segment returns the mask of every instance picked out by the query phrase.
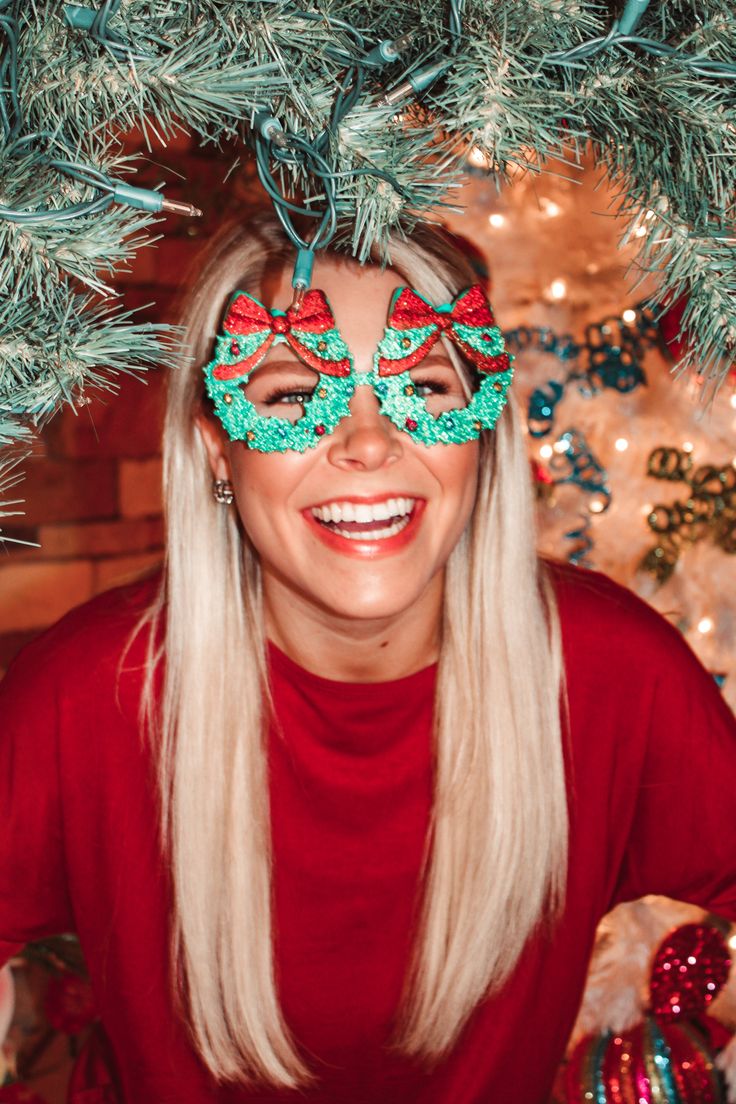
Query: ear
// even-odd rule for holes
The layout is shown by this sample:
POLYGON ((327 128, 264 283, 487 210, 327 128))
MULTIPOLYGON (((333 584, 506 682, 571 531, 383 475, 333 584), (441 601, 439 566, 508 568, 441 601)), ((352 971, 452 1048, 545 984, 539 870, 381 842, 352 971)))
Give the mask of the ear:
POLYGON ((232 476, 229 457, 229 451, 230 441, 224 429, 216 418, 209 415, 202 410, 195 415, 195 426, 206 451, 213 478, 219 480, 230 480, 232 476))

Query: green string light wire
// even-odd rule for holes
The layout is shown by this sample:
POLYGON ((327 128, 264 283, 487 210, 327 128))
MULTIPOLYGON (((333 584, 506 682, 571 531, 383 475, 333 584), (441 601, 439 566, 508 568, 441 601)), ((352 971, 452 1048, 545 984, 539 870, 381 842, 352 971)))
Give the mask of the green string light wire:
POLYGON ((647 38, 637 36, 633 33, 650 4, 650 0, 628 0, 620 19, 614 23, 608 34, 581 44, 567 51, 551 53, 542 59, 542 63, 582 68, 581 63, 614 46, 633 46, 652 56, 676 58, 680 64, 696 75, 730 80, 736 78, 736 64, 714 61, 695 55, 686 54, 682 49, 647 38))
MULTIPOLYGON (((363 166, 341 173, 334 171, 326 159, 331 137, 337 134, 341 123, 360 100, 368 74, 397 59, 413 37, 413 32, 406 33, 393 41, 383 41, 366 53, 364 36, 346 21, 324 14, 299 12, 297 17, 323 21, 348 33, 361 53, 351 64, 334 98, 328 126, 312 141, 285 131, 277 120, 270 116, 260 119, 254 131, 256 162, 259 178, 274 203, 275 211, 287 235, 297 249, 297 259, 292 281, 296 306, 310 284, 315 252, 326 247, 334 236, 337 226, 337 207, 334 181, 347 176, 373 176, 388 183, 402 196, 406 192, 391 174, 377 168, 363 166), (271 161, 297 166, 304 175, 321 185, 320 199, 324 208, 318 228, 308 243, 295 229, 291 213, 313 218, 320 215, 310 206, 298 206, 289 201, 277 184, 271 165, 271 161)), ((449 0, 449 29, 452 52, 458 48, 462 33, 462 17, 465 0, 449 0)), ((420 74, 408 79, 412 90, 417 92, 437 79, 450 63, 444 61, 422 69, 420 74)))
MULTIPOLYGON (((115 202, 152 212, 168 209, 177 213, 193 215, 202 213, 190 205, 169 201, 159 193, 150 189, 138 188, 112 178, 95 167, 81 163, 72 156, 56 157, 46 151, 39 154, 39 160, 46 166, 92 190, 94 198, 62 207, 47 206, 30 210, 21 210, 0 203, 0 218, 26 226, 65 223, 80 217, 98 214, 115 202)), ((60 135, 43 130, 22 135, 24 120, 18 92, 18 0, 0 0, 0 29, 4 33, 5 47, 0 63, 0 123, 5 141, 4 157, 13 158, 27 152, 33 146, 63 145, 65 154, 70 153, 60 135)), ((86 30, 117 59, 133 60, 145 57, 126 46, 119 37, 110 33, 107 27, 108 20, 118 11, 121 0, 106 0, 97 13, 77 5, 65 5, 65 15, 69 25, 86 30)))
MULTIPOLYGON (((65 20, 71 27, 88 32, 91 37, 117 60, 125 62, 146 60, 149 55, 133 49, 118 34, 108 29, 108 22, 119 10, 122 0, 105 0, 97 11, 78 4, 69 3, 64 5, 65 20)), ((149 40, 161 49, 170 50, 172 45, 158 36, 149 36, 149 40)))

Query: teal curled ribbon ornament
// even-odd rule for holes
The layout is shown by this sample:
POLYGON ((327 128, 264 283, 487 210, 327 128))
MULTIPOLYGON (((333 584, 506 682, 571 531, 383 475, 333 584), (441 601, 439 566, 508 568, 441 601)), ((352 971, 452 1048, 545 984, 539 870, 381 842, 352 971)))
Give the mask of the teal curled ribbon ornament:
POLYGON ((357 386, 372 386, 384 415, 400 430, 424 445, 463 443, 477 438, 484 429, 493 429, 506 402, 513 374, 512 361, 481 285, 472 286, 447 305, 435 307, 411 288, 399 287, 392 296, 387 324, 373 361, 373 372, 354 373, 352 355, 340 334, 327 299, 320 289, 309 290, 298 308, 271 311, 247 293, 237 292, 232 298, 210 363, 204 369, 207 392, 230 439, 244 441, 249 447, 262 452, 306 451, 331 434, 343 418, 350 416, 349 404, 357 386), (247 384, 273 344, 287 344, 301 362, 318 374, 308 387, 291 388, 290 399, 297 399, 301 413, 294 419, 282 416, 265 416, 247 396, 247 384), (431 411, 424 393, 433 386, 414 379, 411 373, 429 354, 442 335, 455 344, 465 360, 475 367, 474 379, 462 375, 463 399, 451 409, 431 411))
POLYGON ((506 352, 504 338, 495 321, 491 307, 481 285, 477 284, 462 292, 449 304, 435 307, 416 291, 406 287, 397 289, 392 297, 386 328, 374 358, 373 386, 379 398, 382 411, 396 426, 427 446, 442 443, 463 443, 477 438, 483 429, 494 429, 507 400, 508 390, 513 377, 513 357, 506 352), (466 405, 436 413, 429 412, 426 400, 420 394, 411 373, 443 336, 453 343, 465 359, 477 369, 477 388, 468 396, 466 405))
POLYGON ((231 299, 223 325, 223 334, 217 336, 213 359, 204 369, 206 388, 217 415, 231 440, 242 440, 255 450, 266 452, 303 451, 319 443, 322 437, 332 432, 339 422, 350 414, 349 403, 354 391, 353 358, 338 330, 330 307, 323 292, 315 289, 307 292, 298 310, 270 311, 249 294, 237 291, 231 299), (246 396, 245 388, 253 372, 264 359, 270 348, 278 343, 289 346, 301 361, 318 374, 314 387, 303 407, 303 413, 295 422, 281 417, 264 417, 246 396))

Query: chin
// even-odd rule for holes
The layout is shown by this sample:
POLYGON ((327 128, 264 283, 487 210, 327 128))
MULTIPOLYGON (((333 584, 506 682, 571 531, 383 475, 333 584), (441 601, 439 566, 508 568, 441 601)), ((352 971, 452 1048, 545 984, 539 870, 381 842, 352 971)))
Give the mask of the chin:
POLYGON ((414 605, 419 596, 419 591, 408 594, 404 590, 400 595, 395 593, 375 592, 359 595, 355 594, 345 595, 344 600, 336 603, 334 595, 325 596, 320 603, 327 612, 342 619, 368 622, 373 620, 377 621, 388 620, 401 615, 414 605))

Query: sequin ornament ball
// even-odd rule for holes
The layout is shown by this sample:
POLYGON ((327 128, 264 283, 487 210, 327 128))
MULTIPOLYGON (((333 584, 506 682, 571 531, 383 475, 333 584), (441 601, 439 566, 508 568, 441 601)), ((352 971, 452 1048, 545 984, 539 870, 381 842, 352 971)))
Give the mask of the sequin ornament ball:
POLYGON ((703 923, 684 925, 667 935, 656 952, 650 976, 650 1006, 642 1022, 625 1031, 588 1035, 577 1044, 558 1084, 565 1104, 726 1104, 725 1090, 714 1062, 714 1052, 722 1027, 704 1012, 728 979, 731 962, 725 938, 716 927, 703 923))

